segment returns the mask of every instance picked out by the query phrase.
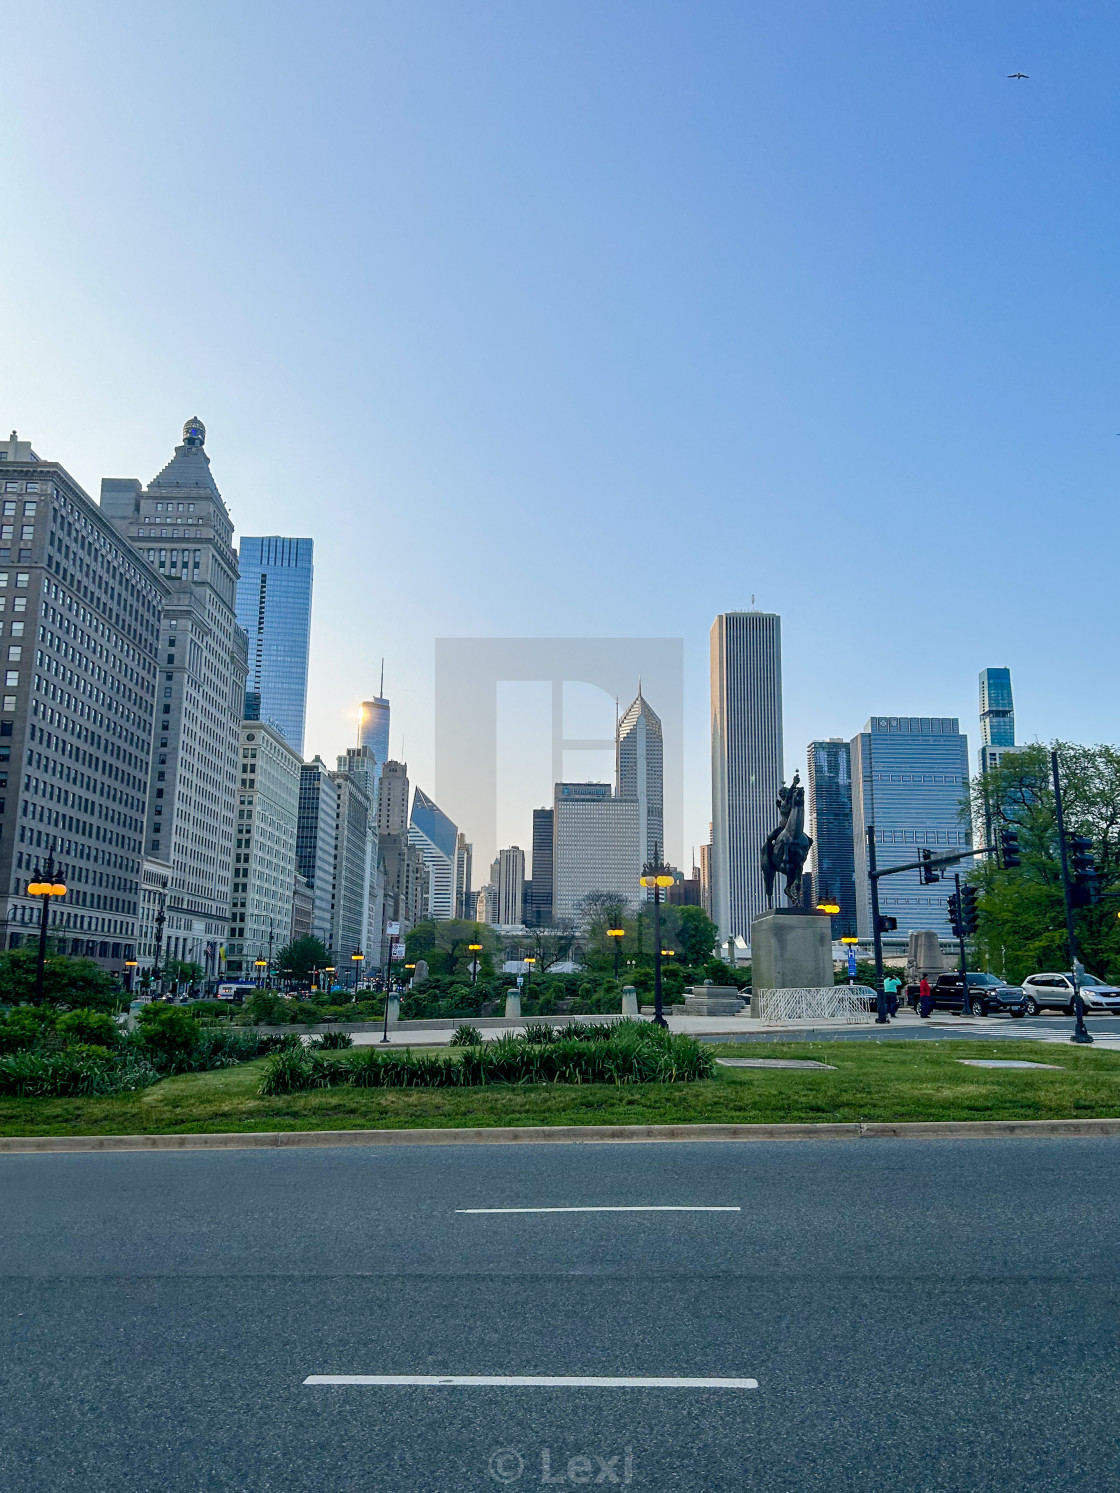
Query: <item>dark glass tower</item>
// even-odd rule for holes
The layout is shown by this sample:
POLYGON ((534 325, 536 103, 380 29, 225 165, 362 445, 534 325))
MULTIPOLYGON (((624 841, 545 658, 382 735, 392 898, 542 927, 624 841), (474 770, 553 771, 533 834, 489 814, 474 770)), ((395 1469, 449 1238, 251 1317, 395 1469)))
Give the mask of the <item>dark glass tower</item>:
POLYGON ((841 914, 833 916, 833 932, 836 937, 855 936, 856 930, 851 763, 849 744, 841 738, 811 742, 808 749, 807 791, 809 830, 814 842, 810 853, 814 902, 839 904, 841 914))
POLYGON ((554 811, 548 807, 533 810, 531 879, 528 884, 525 911, 526 922, 531 926, 546 927, 551 925, 553 916, 553 863, 554 811))
POLYGON ((276 728, 293 748, 303 756, 313 573, 313 540, 279 537, 242 537, 239 554, 240 575, 236 596, 237 621, 249 637, 249 675, 246 689, 260 697, 259 718, 276 728))

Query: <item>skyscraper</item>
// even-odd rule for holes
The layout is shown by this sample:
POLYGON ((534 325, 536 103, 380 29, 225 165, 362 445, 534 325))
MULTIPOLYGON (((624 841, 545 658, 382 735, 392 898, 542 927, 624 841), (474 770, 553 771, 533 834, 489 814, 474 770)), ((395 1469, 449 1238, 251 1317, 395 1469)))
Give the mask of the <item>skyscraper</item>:
POLYGON ((711 864, 713 916, 723 940, 739 936, 749 943, 751 922, 766 908, 760 849, 777 821, 776 801, 783 774, 783 750, 780 616, 752 611, 721 614, 715 620, 710 633, 713 824, 711 864))
MULTIPOLYGON (((935 855, 972 845, 971 823, 966 810, 968 791, 967 741, 956 718, 922 717, 872 717, 850 744, 853 811, 853 850, 858 936, 871 935, 866 828, 874 824, 877 862, 880 869, 916 860, 925 846, 935 855)), ((945 882, 923 887, 918 869, 885 878, 879 884, 880 912, 898 919, 897 937, 904 938, 912 930, 930 930, 951 938, 946 905, 949 887, 945 882)))
POLYGON ((456 919, 473 919, 475 911, 475 899, 471 889, 473 849, 463 833, 459 831, 456 842, 454 906, 456 919))
POLYGON ((554 811, 551 807, 533 810, 532 831, 532 862, 525 918, 530 926, 546 927, 551 925, 553 912, 553 859, 554 811))
POLYGON ((1015 723, 1010 668, 987 668, 979 674, 979 697, 981 740, 979 763, 981 774, 1000 763, 1003 750, 1015 746, 1015 723))
POLYGON ((849 744, 840 737, 810 743, 808 750, 807 779, 807 831, 813 839, 810 861, 815 901, 839 905, 841 912, 833 917, 832 929, 837 938, 856 934, 856 904, 854 870, 851 758, 849 744))
POLYGON ((554 804, 553 895, 553 921, 579 921, 584 911, 586 898, 593 893, 607 894, 625 906, 633 906, 639 898, 640 852, 639 800, 618 798, 609 783, 556 783, 554 804))
POLYGON ((286 741, 302 756, 304 740, 313 575, 313 542, 310 538, 258 537, 242 536, 239 552, 239 577, 236 596, 237 620, 248 636, 249 690, 260 697, 259 718, 279 731, 286 741))
POLYGON ((497 915, 498 925, 514 926, 522 924, 525 859, 523 850, 515 846, 499 851, 497 915))
POLYGON ((27 884, 39 880, 51 849, 55 855, 55 878, 69 889, 50 909, 48 923, 59 953, 91 957, 118 973, 142 944, 142 849, 153 713, 164 690, 156 651, 168 585, 124 544, 107 517, 59 463, 44 460, 15 435, 0 443, 0 634, 4 660, 0 709, 0 785, 0 906, 0 947, 9 949, 35 942, 43 900, 27 896, 27 884))
POLYGON ((409 844, 419 850, 429 869, 428 914, 433 920, 447 920, 454 917, 454 899, 457 828, 428 795, 418 788, 414 792, 408 835, 409 844))
POLYGON ((303 765, 301 771, 297 835, 297 860, 299 872, 311 889, 313 898, 312 933, 330 950, 332 934, 332 901, 335 847, 338 813, 338 788, 324 762, 318 757, 303 765))
POLYGON ((237 837, 232 876, 229 942, 227 948, 227 970, 233 978, 252 979, 257 959, 268 958, 290 941, 302 764, 298 754, 277 730, 260 721, 246 720, 241 727, 241 769, 237 837))
POLYGON ((383 696, 383 680, 382 676, 382 694, 363 702, 360 708, 359 745, 370 748, 380 766, 388 760, 390 724, 390 701, 383 696))
POLYGON ((637 800, 639 807, 639 861, 644 865, 655 853, 664 858, 663 763, 663 742, 661 720, 643 697, 639 683, 638 695, 619 721, 616 734, 616 780, 618 797, 637 800))
POLYGON ((209 976, 217 975, 217 957, 230 929, 230 876, 235 845, 241 726, 247 668, 245 635, 235 619, 235 595, 238 573, 232 521, 210 471, 202 422, 192 417, 171 460, 145 490, 136 479, 105 479, 101 489, 101 511, 168 586, 159 653, 158 695, 144 851, 167 877, 164 957, 203 965, 209 976))

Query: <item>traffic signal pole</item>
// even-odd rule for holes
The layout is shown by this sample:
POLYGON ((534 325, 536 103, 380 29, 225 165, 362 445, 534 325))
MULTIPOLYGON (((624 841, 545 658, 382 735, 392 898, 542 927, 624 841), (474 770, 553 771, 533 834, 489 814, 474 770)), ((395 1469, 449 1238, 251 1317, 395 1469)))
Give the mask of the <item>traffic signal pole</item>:
POLYGON ((1069 952, 1074 993, 1075 1030, 1070 1039, 1074 1043, 1089 1044, 1094 1041, 1084 1025, 1084 1008, 1078 975, 1078 962, 1071 893, 1057 751, 1051 751, 1051 762, 1060 856, 1060 862, 1069 952))
POLYGON ((959 948, 960 971, 962 982, 962 1016, 971 1016, 968 997, 966 952, 964 932, 965 920, 964 903, 962 897, 961 877, 958 871, 954 876, 958 912, 957 917, 957 928, 959 948))
POLYGON ((880 877, 877 867, 874 824, 869 824, 867 828, 868 861, 871 903, 871 917, 874 945, 876 992, 876 1024, 883 1024, 887 1022, 886 996, 883 987, 883 959, 878 882, 880 877))

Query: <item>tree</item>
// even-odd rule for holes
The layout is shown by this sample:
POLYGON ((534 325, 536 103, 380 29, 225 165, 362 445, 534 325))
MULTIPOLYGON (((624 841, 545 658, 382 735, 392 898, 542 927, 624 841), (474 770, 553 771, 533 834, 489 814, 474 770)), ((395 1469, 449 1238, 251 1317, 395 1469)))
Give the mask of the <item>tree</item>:
POLYGON ((323 970, 331 964, 330 952, 318 938, 310 935, 293 940, 279 951, 276 960, 277 972, 281 979, 306 985, 314 970, 323 970))
POLYGON ((454 919, 438 921, 432 920, 419 923, 406 935, 406 959, 414 963, 421 957, 428 963, 430 974, 469 975, 471 962, 475 956, 469 950, 470 944, 483 944, 483 949, 479 957, 481 966, 490 961, 498 949, 498 940, 490 927, 467 920, 454 919))
MULTIPOLYGON (((44 970, 43 998, 45 1003, 114 1012, 120 1003, 121 993, 113 978, 92 959, 53 955, 46 958, 44 970)), ((0 953, 0 1003, 15 1005, 35 1002, 37 949, 19 949, 0 953)))
POLYGON ((718 940, 718 928, 701 907, 694 906, 680 906, 672 909, 676 925, 673 935, 678 955, 688 966, 700 966, 712 954, 718 940))
MULTIPOLYGON (((1050 764, 1050 748, 1038 743, 1004 753, 1000 765, 972 781, 973 817, 998 842, 1000 827, 1013 826, 1019 835, 1021 867, 1004 871, 994 858, 986 860, 969 875, 979 891, 977 947, 987 967, 1013 982, 1037 971, 1069 969, 1055 807, 1050 764)), ((1120 882, 1120 751, 1112 747, 1054 742, 1060 765, 1066 833, 1089 836, 1103 890, 1114 890, 1120 882)), ((1075 912, 1080 957, 1090 971, 1111 980, 1120 977, 1120 926, 1115 899, 1075 912)))

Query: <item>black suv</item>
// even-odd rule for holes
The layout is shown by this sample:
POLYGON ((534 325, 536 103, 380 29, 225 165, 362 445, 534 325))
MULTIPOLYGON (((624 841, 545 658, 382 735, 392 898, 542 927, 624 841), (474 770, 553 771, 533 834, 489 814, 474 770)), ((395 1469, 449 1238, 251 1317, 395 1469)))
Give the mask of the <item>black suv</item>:
MULTIPOLYGON (((1004 1013, 1020 1019, 1027 1014, 1027 999, 1020 987, 1006 984, 990 973, 968 971, 967 976, 968 1002, 969 1013, 975 1016, 1004 1013)), ((939 975, 931 987, 934 1009, 960 1012, 962 1008, 962 979, 959 971, 939 975)), ((918 987, 910 986, 907 993, 909 1003, 918 1009, 918 987)))

